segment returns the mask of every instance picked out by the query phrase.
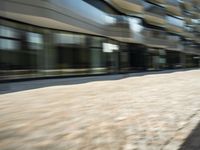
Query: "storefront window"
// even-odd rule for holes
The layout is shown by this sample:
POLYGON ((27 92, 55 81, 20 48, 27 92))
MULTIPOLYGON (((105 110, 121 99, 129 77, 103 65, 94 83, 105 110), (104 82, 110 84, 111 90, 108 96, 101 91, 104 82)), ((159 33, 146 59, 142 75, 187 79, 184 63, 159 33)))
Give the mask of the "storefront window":
POLYGON ((58 69, 75 69, 88 68, 89 64, 89 53, 85 43, 86 43, 86 37, 85 35, 69 33, 57 33, 54 35, 55 39, 55 45, 56 49, 55 52, 56 60, 56 64, 58 69))
POLYGON ((0 37, 1 35, 0 42, 0 49, 5 50, 14 50, 19 49, 20 45, 20 42, 18 41, 19 37, 18 31, 17 30, 10 27, 2 26, 0 26, 0 37))
POLYGON ((74 34, 66 33, 58 33, 56 34, 55 35, 55 40, 56 44, 76 44, 80 45, 85 43, 85 36, 83 35, 74 34))
POLYGON ((35 50, 33 49, 37 50, 41 50, 43 47, 43 38, 41 34, 30 32, 27 33, 27 38, 28 46, 29 48, 35 50))
POLYGON ((97 47, 101 48, 102 47, 102 43, 103 39, 100 37, 92 37, 91 40, 91 47, 97 47))
POLYGON ((0 36, 10 38, 17 38, 15 39, 19 38, 19 34, 18 34, 17 30, 14 29, 9 27, 4 26, 0 26, 0 36))
POLYGON ((103 44, 102 44, 105 40, 104 38, 95 36, 90 36, 90 42, 91 40, 90 45, 90 62, 91 72, 92 74, 105 73, 107 71, 106 68, 106 56, 104 52, 103 51, 103 44))
POLYGON ((19 49, 20 44, 19 41, 8 39, 0 39, 0 49, 5 50, 14 50, 19 49))

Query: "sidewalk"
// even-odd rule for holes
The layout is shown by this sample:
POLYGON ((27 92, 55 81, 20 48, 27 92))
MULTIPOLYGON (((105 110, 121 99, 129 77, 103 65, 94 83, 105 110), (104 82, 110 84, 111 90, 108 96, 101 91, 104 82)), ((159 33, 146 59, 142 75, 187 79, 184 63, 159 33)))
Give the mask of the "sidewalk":
POLYGON ((42 87, 37 89, 35 88, 29 90, 10 93, 0 95, 0 149, 5 150, 99 150, 173 150, 184 149, 181 146, 189 136, 192 131, 198 124, 200 120, 200 70, 192 70, 188 71, 183 71, 160 74, 151 74, 143 76, 127 77, 98 81, 87 82, 80 84, 54 84, 54 86, 42 87))
POLYGON ((40 88, 52 86, 63 85, 67 85, 80 84, 92 82, 97 81, 103 81, 118 80, 123 79, 129 77, 139 77, 148 75, 159 74, 163 74, 184 71, 190 71, 195 69, 170 69, 172 70, 154 71, 150 71, 133 73, 119 74, 101 75, 87 76, 81 77, 68 77, 52 78, 42 79, 38 78, 26 81, 26 78, 23 82, 23 79, 19 81, 17 80, 11 81, 13 82, 8 82, 0 83, 0 94, 3 94, 12 92, 23 91, 27 90, 40 88))

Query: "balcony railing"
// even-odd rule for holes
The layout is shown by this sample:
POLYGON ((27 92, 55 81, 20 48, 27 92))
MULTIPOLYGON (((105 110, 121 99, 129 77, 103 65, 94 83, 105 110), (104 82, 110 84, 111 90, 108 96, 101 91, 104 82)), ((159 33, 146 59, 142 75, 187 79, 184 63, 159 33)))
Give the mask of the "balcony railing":
POLYGON ((124 41, 128 42, 143 43, 148 45, 164 47, 170 47, 176 49, 177 49, 179 40, 177 38, 176 40, 168 38, 166 31, 159 30, 145 27, 140 24, 141 23, 138 19, 130 17, 120 16, 111 16, 116 19, 115 20, 114 22, 105 26, 105 33, 109 36, 114 37, 112 38, 117 38, 124 41))
POLYGON ((168 49, 172 49, 181 50, 180 45, 180 39, 178 38, 174 38, 173 36, 173 38, 167 35, 168 34, 164 31, 152 29, 146 28, 141 32, 143 32, 144 42, 150 45, 153 45, 167 48, 168 49))
POLYGON ((180 27, 172 24, 168 23, 166 27, 166 28, 168 31, 169 32, 175 33, 176 34, 183 35, 183 28, 180 27))
POLYGON ((151 37, 157 39, 166 40, 167 38, 166 32, 164 31, 153 29, 148 28, 144 28, 142 31, 143 36, 147 37, 151 37))
POLYGON ((165 20, 164 16, 159 15, 151 12, 145 12, 144 18, 148 23, 158 26, 164 26, 166 24, 166 20, 165 20))
POLYGON ((161 4, 162 5, 166 3, 166 0, 147 0, 149 1, 156 4, 161 4))
POLYGON ((129 3, 133 3, 138 5, 142 5, 141 0, 125 0, 129 2, 129 3))
POLYGON ((200 50, 198 48, 188 45, 184 45, 184 52, 189 53, 196 54, 200 54, 200 50))
POLYGON ((188 31, 184 31, 183 33, 184 37, 189 39, 192 40, 195 38, 194 34, 188 31))
POLYGON ((141 2, 141 0, 105 0, 116 8, 121 10, 122 11, 126 13, 132 14, 139 13, 139 14, 143 12, 143 6, 141 2))
POLYGON ((175 4, 168 2, 166 4, 166 9, 169 14, 177 16, 182 16, 181 10, 178 4, 174 3, 175 4))

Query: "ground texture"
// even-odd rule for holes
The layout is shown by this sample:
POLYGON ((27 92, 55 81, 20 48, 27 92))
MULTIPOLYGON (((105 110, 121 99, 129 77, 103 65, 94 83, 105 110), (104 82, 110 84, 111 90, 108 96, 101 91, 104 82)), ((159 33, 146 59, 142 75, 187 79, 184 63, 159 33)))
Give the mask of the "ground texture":
MULTIPOLYGON (((0 149, 3 150, 138 150, 179 150, 192 131, 198 124, 200 120, 200 70, 190 70, 165 74, 149 75, 134 77, 129 77, 119 80, 90 82, 82 84, 55 86, 24 91, 9 93, 0 95, 0 149)), ((200 137, 195 137, 196 140, 192 140, 191 147, 187 150, 198 148, 200 141, 200 137)))

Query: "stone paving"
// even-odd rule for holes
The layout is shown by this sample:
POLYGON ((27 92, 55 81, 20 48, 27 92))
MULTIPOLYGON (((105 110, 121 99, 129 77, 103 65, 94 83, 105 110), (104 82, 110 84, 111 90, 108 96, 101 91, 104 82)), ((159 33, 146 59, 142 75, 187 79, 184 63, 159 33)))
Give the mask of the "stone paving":
POLYGON ((200 121, 200 70, 192 70, 165 74, 149 75, 137 77, 129 77, 118 80, 89 82, 84 84, 55 86, 11 93, 0 95, 0 150, 178 150, 181 145, 200 121))

